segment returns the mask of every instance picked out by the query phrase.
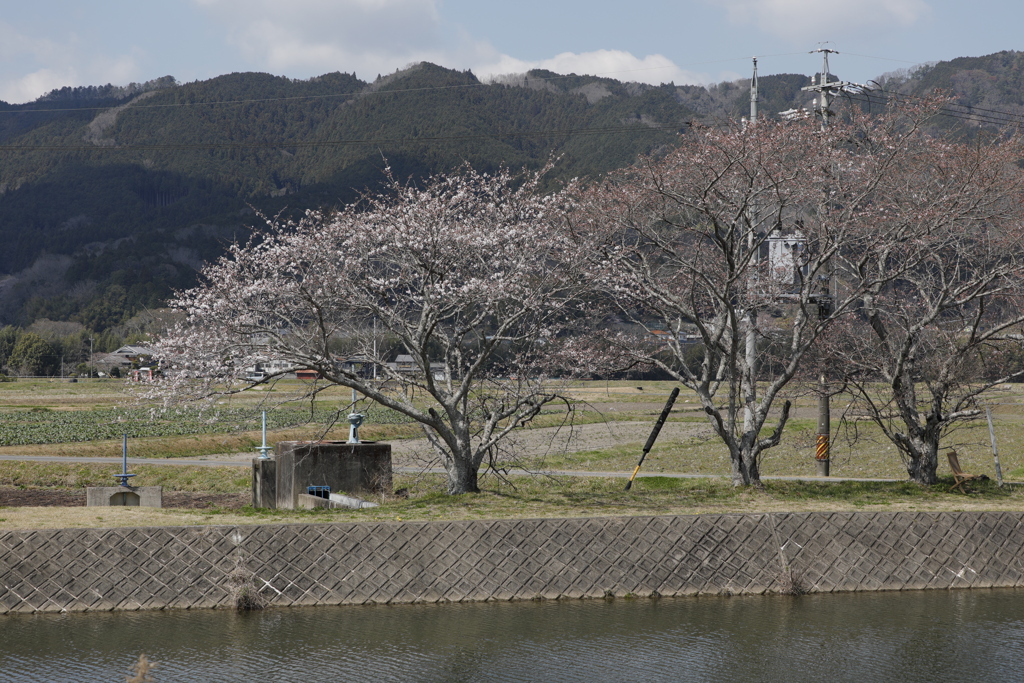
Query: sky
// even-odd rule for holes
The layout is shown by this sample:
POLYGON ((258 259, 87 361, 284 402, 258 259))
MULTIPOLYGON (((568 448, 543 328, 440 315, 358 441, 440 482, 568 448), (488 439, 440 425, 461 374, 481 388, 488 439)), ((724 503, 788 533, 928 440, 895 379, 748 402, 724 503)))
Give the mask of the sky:
POLYGON ((839 51, 830 57, 831 72, 843 80, 864 83, 884 73, 924 63, 1024 48, 1024 4, 995 0, 661 0, 606 1, 520 0, 516 3, 481 0, 137 0, 36 0, 29 2, 6 1, 0 17, 0 100, 21 104, 62 86, 125 84, 171 75, 183 83, 233 72, 256 71, 303 79, 333 71, 352 72, 365 81, 424 60, 484 77, 541 68, 651 83, 704 84, 749 77, 753 55, 758 57, 760 74, 817 72, 822 61, 810 52, 822 46, 839 51))

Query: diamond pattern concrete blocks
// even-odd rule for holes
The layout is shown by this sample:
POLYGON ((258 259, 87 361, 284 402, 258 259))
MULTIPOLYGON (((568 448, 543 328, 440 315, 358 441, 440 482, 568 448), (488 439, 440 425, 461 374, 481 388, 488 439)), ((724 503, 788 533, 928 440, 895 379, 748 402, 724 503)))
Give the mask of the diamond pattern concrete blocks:
POLYGON ((292 525, 234 527, 29 531, 0 533, 0 613, 69 610, 180 608, 226 606, 231 599, 227 576, 238 563, 258 577, 262 594, 277 605, 497 600, 639 594, 684 595, 763 592, 778 585, 785 565, 814 591, 1024 585, 1024 515, 1017 513, 825 513, 396 523, 292 525))

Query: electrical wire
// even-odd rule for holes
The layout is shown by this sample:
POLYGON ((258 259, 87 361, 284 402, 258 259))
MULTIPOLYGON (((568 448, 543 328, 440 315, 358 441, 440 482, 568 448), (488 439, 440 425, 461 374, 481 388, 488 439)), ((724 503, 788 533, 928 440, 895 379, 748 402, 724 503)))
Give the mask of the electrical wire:
POLYGON ((910 64, 913 65, 921 64, 921 62, 891 58, 874 56, 855 53, 844 51, 842 51, 837 53, 846 56, 852 56, 883 61, 887 61, 910 64))
MULTIPOLYGON (((444 135, 384 138, 298 141, 280 141, 245 143, 191 143, 100 145, 0 145, 0 152, 58 151, 77 152, 205 150, 258 149, 292 149, 326 147, 345 147, 371 145, 400 145, 492 139, 560 137, 668 132, 679 132, 688 127, 698 126, 716 128, 736 125, 735 121, 711 118, 699 121, 688 120, 660 125, 630 125, 593 128, 573 128, 518 131, 505 131, 467 135, 444 135)), ((136 105, 132 108, 164 108, 168 107, 279 102, 304 99, 338 97, 353 98, 376 94, 394 94, 486 86, 490 83, 466 84, 342 94, 237 100, 216 102, 176 103, 156 105, 136 105)), ((972 122, 1004 126, 1024 123, 1024 114, 952 104, 968 111, 964 111, 943 107, 939 109, 939 115, 972 122)), ((880 88, 865 88, 860 92, 843 92, 846 98, 871 104, 874 92, 901 99, 924 99, 923 97, 880 88)), ((64 111, 85 111, 112 107, 62 109, 24 110, 38 113, 64 111)), ((546 81, 570 78, 574 76, 556 76, 534 79, 546 81)), ((773 56, 785 56, 804 53, 781 53, 773 56)))
POLYGON ((660 132, 677 132, 686 127, 698 124, 689 120, 677 124, 620 126, 596 128, 573 128, 524 131, 510 131, 465 135, 448 135, 390 138, 325 140, 311 141, 279 141, 259 143, 203 143, 185 144, 181 143, 108 146, 84 145, 0 145, 0 152, 35 151, 137 151, 192 150, 265 149, 283 149, 395 144, 414 144, 428 142, 537 137, 572 137, 584 135, 660 132))
MULTIPOLYGON (((951 103, 939 109, 939 115, 965 120, 977 121, 999 125, 1009 125, 1024 124, 1024 114, 1018 114, 1011 112, 951 103), (955 110, 948 107, 959 107, 968 111, 955 110)), ((906 94, 880 88, 872 88, 859 93, 845 93, 849 97, 861 97, 870 103, 870 93, 880 93, 900 99, 911 99, 918 100, 927 99, 922 96, 906 94)))
MULTIPOLYGON (((396 94, 476 88, 502 84, 499 82, 491 81, 444 86, 429 86, 389 90, 363 90, 353 93, 345 93, 267 98, 260 98, 198 102, 179 102, 160 104, 133 104, 129 101, 123 104, 107 106, 0 110, 0 115, 7 114, 96 111, 105 111, 128 106, 133 110, 142 109, 158 109, 182 107, 215 106, 251 104, 337 98, 352 99, 376 95, 396 94)), ((747 57, 736 57, 727 59, 699 61, 678 65, 601 72, 587 75, 602 78, 617 74, 659 70, 670 68, 682 68, 712 64, 728 63, 748 59, 747 57)), ((572 74, 547 77, 528 77, 529 80, 548 82, 580 77, 577 75, 572 74)), ((759 55, 757 58, 800 55, 804 52, 759 55)), ((158 90, 146 92, 161 92, 158 90)))
MULTIPOLYGON (((388 90, 379 89, 373 90, 366 89, 352 93, 345 93, 236 100, 227 100, 207 102, 180 102, 160 104, 132 104, 128 102, 118 105, 98 107, 59 108, 0 110, 0 114, 93 111, 103 111, 130 106, 131 110, 144 109, 157 109, 183 107, 215 106, 283 102, 305 100, 338 98, 353 99, 377 95, 400 94, 421 92, 476 88, 503 84, 499 81, 492 81, 442 86, 429 86, 388 90)), ((602 72, 593 76, 599 78, 614 74, 664 69, 672 67, 647 67, 649 68, 602 72)), ((576 75, 560 75, 549 77, 530 77, 523 74, 527 80, 548 82, 580 77, 576 75)), ((681 65, 672 65, 678 68, 708 64, 732 62, 742 58, 730 58, 732 59, 707 61, 681 65)), ((147 92, 161 92, 157 90, 147 92)))

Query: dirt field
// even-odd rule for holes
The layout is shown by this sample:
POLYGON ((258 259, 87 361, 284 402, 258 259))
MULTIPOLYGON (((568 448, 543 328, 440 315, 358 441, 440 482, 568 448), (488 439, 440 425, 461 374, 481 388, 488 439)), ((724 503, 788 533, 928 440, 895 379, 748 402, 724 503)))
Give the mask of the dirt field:
MULTIPOLYGON (((22 489, 7 487, 0 487, 0 507, 84 507, 86 503, 86 493, 84 489, 22 489)), ((226 509, 238 509, 249 503, 251 496, 246 493, 199 493, 176 491, 164 491, 163 496, 164 508, 197 509, 215 508, 226 509)))

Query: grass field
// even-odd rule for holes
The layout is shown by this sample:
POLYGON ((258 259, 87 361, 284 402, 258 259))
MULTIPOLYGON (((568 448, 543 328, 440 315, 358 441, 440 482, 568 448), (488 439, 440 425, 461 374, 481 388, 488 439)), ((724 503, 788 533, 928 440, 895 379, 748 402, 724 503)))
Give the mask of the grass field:
MULTIPOLYGON (((1015 487, 996 488, 992 482, 975 485, 970 495, 948 494, 949 483, 925 489, 911 484, 767 482, 764 491, 734 490, 723 477, 729 470, 724 447, 714 437, 693 396, 682 391, 665 431, 643 467, 646 474, 678 472, 707 475, 709 479, 644 478, 627 494, 620 479, 513 476, 505 483, 489 475, 482 480, 483 493, 453 498, 443 495, 441 477, 397 475, 396 488, 409 488, 409 499, 388 498, 375 510, 309 512, 214 510, 137 510, 96 513, 93 509, 0 508, 0 528, 56 525, 220 523, 228 524, 302 520, 312 517, 335 520, 475 518, 844 509, 1024 509, 1024 495, 1015 487)), ((237 452, 250 454, 259 442, 258 415, 264 404, 276 404, 300 388, 284 383, 271 392, 245 392, 215 407, 216 421, 207 413, 184 426, 168 428, 166 416, 146 424, 146 407, 133 405, 121 381, 68 382, 36 380, 0 384, 0 453, 94 456, 120 455, 121 443, 88 422, 130 415, 132 457, 184 457, 237 452), (76 425, 95 440, 77 440, 76 425)), ((588 382, 573 386, 571 428, 554 439, 555 428, 567 421, 566 413, 546 413, 520 435, 519 463, 533 470, 632 471, 648 432, 673 385, 666 382, 588 382)), ((845 403, 833 402, 833 476, 903 479, 907 475, 893 448, 869 422, 842 419, 845 403)), ((271 441, 347 437, 347 424, 328 425, 339 409, 348 409, 349 391, 334 389, 323 393, 312 410, 309 404, 271 408, 271 441)), ((793 413, 780 446, 767 453, 761 466, 763 475, 813 476, 816 404, 812 396, 795 395, 793 413)), ((116 466, 0 462, 0 486, 69 489, 110 482, 116 466)), ((250 487, 247 469, 148 465, 134 468, 140 484, 161 485, 168 490, 207 492, 245 492, 250 487)), ((1009 384, 991 397, 1004 478, 1024 480, 1024 387, 1009 384)), ((958 449, 965 470, 995 477, 987 426, 982 417, 955 431, 943 446, 958 449)), ((392 441, 398 447, 422 436, 417 426, 378 412, 382 419, 361 429, 365 439, 392 441)), ((942 461, 939 475, 949 473, 942 461)))
MULTIPOLYGON (((0 530, 110 526, 218 525, 321 522, 397 521, 684 514, 874 510, 897 511, 1024 510, 1024 489, 1018 486, 996 487, 993 481, 975 483, 967 495, 949 492, 950 480, 929 488, 907 483, 869 482, 812 482, 766 481, 763 490, 733 488, 726 479, 680 479, 657 477, 639 478, 628 493, 622 479, 579 477, 516 477, 507 482, 484 476, 480 493, 451 497, 443 494, 442 479, 436 475, 413 476, 397 475, 395 485, 408 491, 407 499, 393 496, 375 498, 381 507, 361 510, 298 510, 210 509, 196 510, 129 508, 46 507, 0 507, 0 530)), ((235 468, 187 468, 150 466, 139 472, 177 490, 230 491, 244 483, 235 468)), ((36 471, 8 467, 12 463, 0 463, 0 486, 8 482, 29 482, 62 486, 105 481, 105 472, 95 466, 48 465, 36 471)))

